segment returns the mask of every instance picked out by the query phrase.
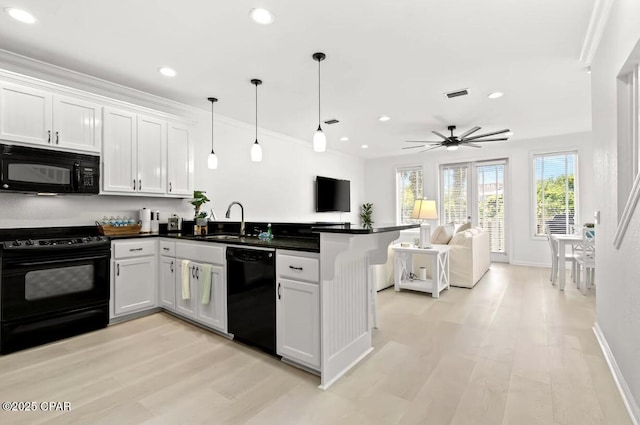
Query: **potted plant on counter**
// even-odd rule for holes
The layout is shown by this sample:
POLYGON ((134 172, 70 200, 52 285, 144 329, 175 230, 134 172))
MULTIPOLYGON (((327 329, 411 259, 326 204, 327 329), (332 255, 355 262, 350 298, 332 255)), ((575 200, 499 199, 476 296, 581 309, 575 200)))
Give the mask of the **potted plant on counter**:
POLYGON ((372 210, 373 204, 371 203, 364 203, 361 207, 361 211, 360 216, 362 224, 362 226, 366 229, 372 229, 372 224, 374 223, 372 220, 372 210))
POLYGON ((195 211, 194 214, 194 219, 196 223, 196 226, 207 226, 207 213, 203 211, 200 211, 201 207, 206 203, 211 200, 205 195, 205 191, 194 190, 193 199, 190 203, 194 206, 195 211))

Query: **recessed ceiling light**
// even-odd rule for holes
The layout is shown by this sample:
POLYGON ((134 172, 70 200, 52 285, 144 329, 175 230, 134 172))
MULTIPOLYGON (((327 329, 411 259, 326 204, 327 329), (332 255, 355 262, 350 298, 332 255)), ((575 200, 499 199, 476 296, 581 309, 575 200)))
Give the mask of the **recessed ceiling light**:
POLYGON ((349 138, 347 137, 343 137, 339 140, 344 141, 349 141, 349 138))
POLYGON ((4 11, 10 15, 14 19, 24 23, 32 24, 36 22, 36 18, 31 14, 25 10, 14 8, 5 8, 4 11))
POLYGON ((158 70, 161 74, 167 77, 175 77, 177 74, 177 72, 173 69, 169 67, 162 67, 158 68, 158 70))
POLYGON ((384 122, 389 121, 391 118, 389 116, 383 115, 378 118, 379 121, 384 122))
POLYGON ((507 131, 504 135, 504 136, 509 137, 514 135, 514 132, 510 131, 508 133, 507 131))
POLYGON ((250 11, 250 16, 253 20, 255 22, 260 24, 265 25, 271 24, 274 20, 273 14, 269 11, 265 9, 259 8, 255 8, 250 11))
POLYGON ((361 146, 362 149, 367 149, 368 147, 368 145, 364 144, 362 145, 361 146))
POLYGON ((488 95, 489 100, 490 99, 496 99, 501 97, 505 94, 501 92, 493 92, 488 95))

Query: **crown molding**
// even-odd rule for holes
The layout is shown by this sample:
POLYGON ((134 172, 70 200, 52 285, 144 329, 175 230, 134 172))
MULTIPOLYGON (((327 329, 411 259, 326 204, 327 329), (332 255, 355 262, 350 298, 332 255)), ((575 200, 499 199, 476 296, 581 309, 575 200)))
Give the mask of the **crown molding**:
POLYGON ((597 50, 607 22, 614 0, 595 0, 594 6, 584 40, 579 60, 586 65, 590 66, 597 50))

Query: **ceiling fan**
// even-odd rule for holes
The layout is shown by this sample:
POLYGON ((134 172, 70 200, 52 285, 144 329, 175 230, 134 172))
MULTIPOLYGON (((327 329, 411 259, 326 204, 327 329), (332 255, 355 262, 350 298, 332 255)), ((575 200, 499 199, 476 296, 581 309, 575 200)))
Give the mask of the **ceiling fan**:
POLYGON ((461 146, 467 146, 477 148, 481 148, 481 146, 476 144, 481 142, 504 141, 508 140, 508 137, 490 138, 485 138, 487 137, 499 135, 511 131, 508 129, 472 136, 472 135, 482 128, 477 126, 476 126, 458 136, 453 136, 453 130, 457 129, 453 124, 447 127, 451 134, 450 136, 446 136, 436 131, 431 132, 444 140, 440 141, 406 141, 406 143, 421 143, 421 145, 415 146, 408 146, 401 149, 411 149, 422 148, 427 146, 431 146, 418 152, 423 152, 443 147, 450 151, 456 150, 461 146))

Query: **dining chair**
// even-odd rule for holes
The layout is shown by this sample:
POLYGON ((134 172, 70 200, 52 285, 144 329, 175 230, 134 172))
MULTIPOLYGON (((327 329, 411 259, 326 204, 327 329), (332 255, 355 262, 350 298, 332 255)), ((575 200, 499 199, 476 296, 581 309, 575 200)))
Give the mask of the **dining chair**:
MULTIPOLYGON (((552 238, 552 231, 551 226, 547 224, 545 227, 545 233, 547 237, 551 251, 552 259, 552 269, 551 273, 550 280, 553 283, 556 276, 558 272, 559 256, 559 251, 557 242, 552 238)), ((576 256, 572 253, 570 254, 564 253, 565 257, 565 261, 571 262, 571 278, 573 281, 576 277, 577 264, 576 260, 576 256)))
POLYGON ((595 274, 595 230, 592 228, 582 228, 582 241, 580 245, 580 251, 575 256, 577 263, 577 281, 583 295, 586 295, 586 292, 589 287, 593 286, 595 274), (580 277, 584 271, 583 278, 580 277))

